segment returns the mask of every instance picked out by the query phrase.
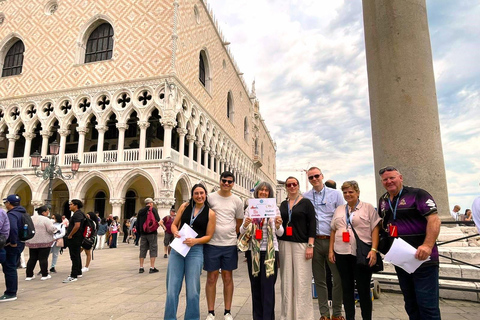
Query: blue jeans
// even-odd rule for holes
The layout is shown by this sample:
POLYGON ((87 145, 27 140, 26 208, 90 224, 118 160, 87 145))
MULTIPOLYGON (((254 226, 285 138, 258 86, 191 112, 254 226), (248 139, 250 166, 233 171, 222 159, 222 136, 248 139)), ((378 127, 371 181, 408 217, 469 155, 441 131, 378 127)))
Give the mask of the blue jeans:
POLYGON ((58 259, 59 253, 61 248, 55 245, 51 248, 52 257, 51 268, 55 268, 58 259))
POLYGON ((20 255, 24 248, 24 244, 18 244, 18 247, 11 247, 9 246, 5 247, 6 257, 5 261, 2 263, 2 267, 5 278, 6 289, 4 294, 10 296, 17 296, 18 284, 17 264, 19 260, 20 255))
POLYGON ((203 245, 194 245, 185 258, 172 249, 168 264, 166 284, 167 286, 167 296, 165 306, 164 319, 167 320, 177 319, 177 311, 179 299, 179 295, 182 287, 183 280, 185 277, 186 289, 186 307, 184 320, 198 320, 200 316, 199 298, 200 294, 200 275, 203 263, 203 245))
POLYGON ((2 264, 6 259, 6 253, 5 249, 0 249, 0 264, 2 264))
POLYGON ((397 267, 395 267, 399 281, 399 284, 403 294, 405 303, 405 308, 410 320, 419 320, 423 319, 436 320, 441 320, 439 305, 439 265, 433 265, 418 268, 414 273, 409 274, 402 269, 397 267))

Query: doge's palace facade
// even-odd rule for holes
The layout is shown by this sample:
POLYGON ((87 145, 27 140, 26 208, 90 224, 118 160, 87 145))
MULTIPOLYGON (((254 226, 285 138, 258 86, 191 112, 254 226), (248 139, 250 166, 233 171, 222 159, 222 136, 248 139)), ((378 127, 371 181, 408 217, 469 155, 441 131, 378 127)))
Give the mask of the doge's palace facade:
POLYGON ((220 173, 224 170, 231 170, 236 178, 235 193, 246 200, 258 179, 275 185, 275 145, 260 114, 254 86, 248 88, 209 7, 204 0, 61 0, 0 0, 0 131, 0 190, 2 198, 15 192, 22 197, 22 203, 30 212, 47 198, 48 182, 36 177, 30 163, 30 155, 35 151, 48 158, 48 144, 57 141, 60 145, 59 164, 67 173, 72 159, 78 158, 81 162, 80 170, 72 181, 55 180, 53 184, 53 213, 68 213, 68 199, 77 198, 84 200, 86 211, 98 211, 105 216, 111 213, 126 219, 140 209, 146 197, 153 197, 161 213, 165 215, 173 204, 177 206, 188 199, 192 185, 202 181, 210 192, 217 187, 220 173))

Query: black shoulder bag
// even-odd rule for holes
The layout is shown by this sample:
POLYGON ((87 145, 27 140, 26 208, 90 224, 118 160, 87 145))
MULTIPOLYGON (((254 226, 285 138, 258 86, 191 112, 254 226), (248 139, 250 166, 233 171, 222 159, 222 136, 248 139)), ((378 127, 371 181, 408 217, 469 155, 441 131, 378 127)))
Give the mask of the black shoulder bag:
POLYGON ((383 261, 381 255, 377 250, 376 254, 376 258, 377 256, 376 262, 373 266, 369 267, 369 259, 366 258, 371 250, 371 245, 364 242, 359 238, 355 230, 351 224, 350 224, 354 233, 356 241, 357 248, 356 249, 356 262, 358 267, 370 269, 371 273, 376 273, 384 270, 383 261))

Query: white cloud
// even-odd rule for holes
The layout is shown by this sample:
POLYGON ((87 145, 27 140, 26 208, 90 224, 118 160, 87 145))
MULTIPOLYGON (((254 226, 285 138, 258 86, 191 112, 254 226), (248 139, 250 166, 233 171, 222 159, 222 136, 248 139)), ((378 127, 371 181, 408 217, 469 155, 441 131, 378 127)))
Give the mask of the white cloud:
MULTIPOLYGON (((367 79, 361 1, 294 0, 209 0, 241 71, 249 84, 255 79, 262 115, 277 144, 277 172, 280 180, 286 172, 301 177, 301 170, 313 165, 320 166, 328 178, 334 178, 340 185, 344 180, 355 179, 359 182, 363 199, 372 203, 376 202, 367 79)), ((427 5, 432 47, 448 186, 451 206, 458 203, 464 208, 470 207, 474 194, 480 194, 480 158, 479 154, 480 138, 480 65, 478 61, 480 26, 479 20, 480 4, 468 1, 427 0, 427 5)))

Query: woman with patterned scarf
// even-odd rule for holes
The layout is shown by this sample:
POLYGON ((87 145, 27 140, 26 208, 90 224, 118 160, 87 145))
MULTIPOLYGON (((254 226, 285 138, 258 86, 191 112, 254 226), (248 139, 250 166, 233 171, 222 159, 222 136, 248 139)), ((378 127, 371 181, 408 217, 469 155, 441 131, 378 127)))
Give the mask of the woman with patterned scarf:
MULTIPOLYGON (((240 229, 240 235, 238 247, 242 251, 246 251, 247 262, 251 287, 253 311, 253 319, 275 320, 275 285, 277 277, 278 255, 278 247, 277 236, 282 236, 284 231, 280 212, 277 207, 277 213, 275 218, 255 219, 250 218, 249 208, 246 208, 244 220, 240 229)), ((262 182, 255 188, 254 195, 255 198, 274 198, 275 196, 271 185, 266 182, 262 182)))

